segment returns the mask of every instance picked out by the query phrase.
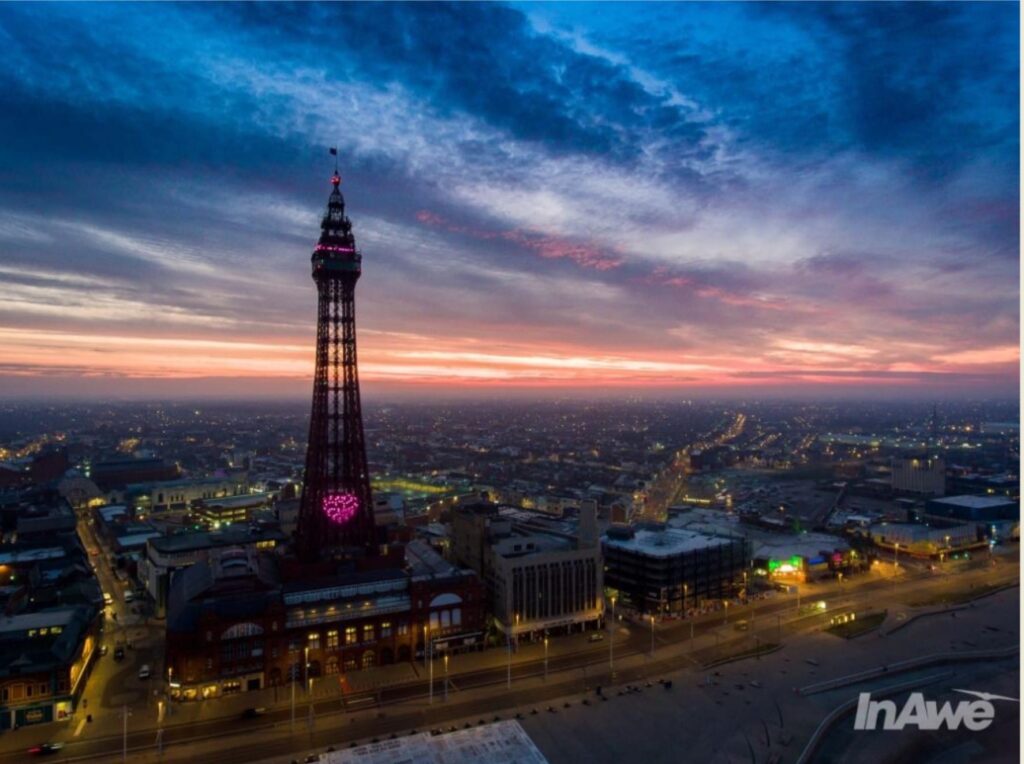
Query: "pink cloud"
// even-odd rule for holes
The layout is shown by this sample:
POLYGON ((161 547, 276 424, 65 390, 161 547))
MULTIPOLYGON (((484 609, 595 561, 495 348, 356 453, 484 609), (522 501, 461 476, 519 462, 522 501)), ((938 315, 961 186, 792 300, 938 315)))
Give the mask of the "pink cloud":
POLYGON ((621 258, 607 255, 598 247, 538 232, 515 229, 500 231, 488 231, 452 223, 435 213, 421 209, 415 216, 418 221, 428 226, 482 240, 503 240, 517 245, 532 252, 545 259, 568 259, 583 267, 604 271, 614 269, 623 264, 621 258))

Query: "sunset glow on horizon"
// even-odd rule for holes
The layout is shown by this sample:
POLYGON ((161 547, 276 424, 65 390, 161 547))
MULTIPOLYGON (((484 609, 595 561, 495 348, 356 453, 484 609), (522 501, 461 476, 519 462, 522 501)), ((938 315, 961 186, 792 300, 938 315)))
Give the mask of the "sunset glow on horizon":
POLYGON ((0 397, 227 393, 308 394, 313 368, 316 295, 308 266, 331 183, 327 146, 339 146, 344 197, 364 263, 356 294, 360 381, 373 390, 599 390, 875 395, 1016 396, 1019 382, 1018 6, 1014 5, 655 5, 520 5, 216 5, 2 7, 0 26, 0 138, 0 397))

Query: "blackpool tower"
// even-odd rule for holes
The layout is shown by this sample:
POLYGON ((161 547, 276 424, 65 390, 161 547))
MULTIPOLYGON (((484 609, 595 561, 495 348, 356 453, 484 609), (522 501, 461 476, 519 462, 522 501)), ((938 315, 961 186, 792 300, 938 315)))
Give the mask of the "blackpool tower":
POLYGON ((320 237, 312 255, 312 275, 318 294, 316 357, 311 416, 302 495, 296 537, 296 551, 301 561, 312 562, 332 557, 359 557, 373 554, 378 546, 364 438, 357 369, 354 290, 361 273, 361 256, 356 247, 350 220, 346 217, 340 177, 335 170, 326 213, 322 219, 320 237))

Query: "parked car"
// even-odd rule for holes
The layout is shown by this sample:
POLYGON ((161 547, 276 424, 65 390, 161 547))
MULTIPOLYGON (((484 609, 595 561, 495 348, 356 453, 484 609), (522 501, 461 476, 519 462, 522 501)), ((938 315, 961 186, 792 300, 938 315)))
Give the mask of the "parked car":
POLYGON ((108 652, 108 646, 106 645, 101 645, 99 651, 100 656, 106 656, 108 652))
POLYGON ((114 657, 115 661, 120 661, 124 659, 125 655, 125 651, 124 647, 119 645, 115 648, 114 657))
POLYGON ((151 675, 150 665, 144 663, 139 670, 138 675, 139 679, 142 680, 148 679, 151 675))
POLYGON ((247 719, 252 719, 260 717, 268 713, 268 709, 265 707, 251 707, 245 709, 242 713, 242 718, 247 719))
POLYGON ((594 642, 604 641, 604 634, 601 632, 594 632, 588 637, 588 641, 593 643, 594 642))

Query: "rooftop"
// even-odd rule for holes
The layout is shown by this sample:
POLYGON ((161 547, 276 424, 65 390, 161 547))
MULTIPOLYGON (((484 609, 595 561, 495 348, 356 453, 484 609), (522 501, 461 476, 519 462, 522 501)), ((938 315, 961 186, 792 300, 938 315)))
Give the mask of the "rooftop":
POLYGON ((434 736, 428 732, 328 753, 321 759, 330 764, 394 764, 402 762, 421 764, 474 764, 481 761, 502 762, 506 764, 546 764, 547 760, 517 721, 508 720, 434 736))
POLYGON ((655 557, 666 557, 683 554, 702 549, 721 546, 731 543, 732 539, 668 527, 663 530, 652 530, 640 529, 634 530, 631 538, 614 538, 607 534, 601 539, 604 545, 655 557))
POLYGON ((1003 496, 989 496, 964 495, 960 496, 956 496, 932 499, 931 502, 974 509, 981 509, 995 507, 1000 507, 1010 504, 1017 504, 1013 500, 1003 496))

